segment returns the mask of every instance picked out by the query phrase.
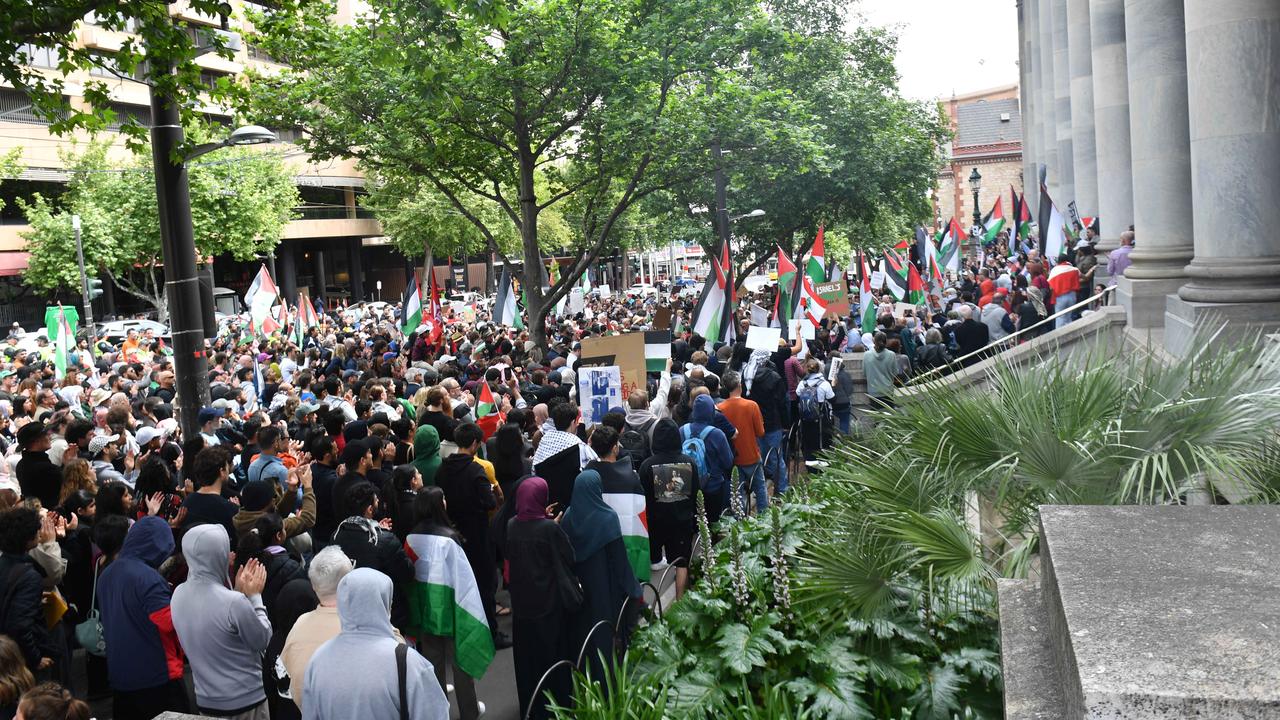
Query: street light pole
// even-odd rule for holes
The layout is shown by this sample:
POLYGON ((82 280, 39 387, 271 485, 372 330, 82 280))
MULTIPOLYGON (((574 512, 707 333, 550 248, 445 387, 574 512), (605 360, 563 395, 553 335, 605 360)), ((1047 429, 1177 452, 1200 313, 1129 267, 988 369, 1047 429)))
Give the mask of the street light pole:
POLYGON ((93 327, 92 300, 90 294, 89 284, 85 266, 81 235, 81 219, 79 215, 72 215, 71 219, 76 247, 81 282, 82 302, 84 310, 83 326, 92 331, 93 327))
MULTIPOLYGON (((973 196, 973 216, 974 222, 973 227, 976 229, 982 227, 982 217, 979 204, 979 192, 982 177, 976 167, 974 167, 969 177, 969 181, 972 188, 973 196)), ((978 240, 975 236, 974 240, 978 240)))
MULTIPOLYGON (((197 271, 188 179, 185 159, 175 156, 184 139, 178 103, 160 88, 160 83, 152 83, 150 91, 153 124, 151 138, 165 280, 165 291, 169 317, 176 385, 176 409, 184 439, 195 437, 201 429, 197 418, 200 408, 209 402, 209 387, 199 281, 197 271)), ((172 75, 173 67, 152 57, 152 70, 159 76, 172 75)))

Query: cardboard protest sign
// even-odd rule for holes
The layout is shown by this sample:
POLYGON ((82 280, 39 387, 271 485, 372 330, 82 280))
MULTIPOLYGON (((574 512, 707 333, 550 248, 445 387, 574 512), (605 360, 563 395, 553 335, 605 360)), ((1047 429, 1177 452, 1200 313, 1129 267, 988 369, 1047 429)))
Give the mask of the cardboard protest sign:
POLYGON ((603 367, 581 367, 578 375, 580 407, 584 421, 591 425, 599 424, 610 408, 623 406, 623 384, 620 367, 616 366, 607 366, 603 367))
POLYGON ((753 325, 749 328, 746 344, 746 347, 753 350, 757 349, 770 351, 771 352, 777 350, 779 340, 781 336, 781 328, 772 328, 753 325))
POLYGON ((659 330, 669 330, 671 327, 671 323, 673 315, 673 311, 671 307, 667 306, 659 306, 655 312, 654 329, 659 330))
POLYGON ((580 352, 583 366, 616 366, 620 367, 623 397, 628 397, 633 390, 646 388, 645 336, 643 332, 620 335, 584 338, 582 342, 580 352))
POLYGON ((850 309, 847 284, 844 278, 840 277, 828 282, 815 284, 814 288, 819 297, 827 303, 826 311, 828 315, 842 316, 848 313, 850 309))

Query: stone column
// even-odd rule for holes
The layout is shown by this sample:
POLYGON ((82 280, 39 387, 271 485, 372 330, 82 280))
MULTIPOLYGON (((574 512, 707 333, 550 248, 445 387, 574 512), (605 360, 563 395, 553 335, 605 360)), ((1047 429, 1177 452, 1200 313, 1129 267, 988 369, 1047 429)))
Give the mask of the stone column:
POLYGON ((1067 0, 1067 19, 1069 32, 1070 96, 1072 135, 1074 197, 1080 216, 1094 216, 1097 212, 1097 162, 1095 142, 1093 82, 1092 73, 1092 52, 1090 38, 1089 0, 1067 0))
POLYGON ((362 239, 357 237, 347 241, 349 288, 351 295, 351 303, 365 302, 364 273, 362 250, 362 239))
POLYGON ((1021 172, 1025 182, 1031 175, 1033 148, 1029 130, 1032 119, 1029 98, 1032 92, 1028 51, 1026 27, 1028 11, 1027 0, 1016 0, 1018 28, 1019 74, 1019 112, 1021 120, 1022 132, 1021 144, 1022 150, 1021 172))
POLYGON ((1132 159, 1134 220, 1138 240, 1126 276, 1118 279, 1120 303, 1126 307, 1130 325, 1135 328, 1163 327, 1167 295, 1176 292, 1186 279, 1184 267, 1192 258, 1191 160, 1188 121, 1186 50, 1182 0, 1125 0, 1132 159))
POLYGON ((1022 124, 1024 163, 1024 189, 1035 187, 1038 180, 1038 169, 1042 161, 1042 147, 1040 143, 1042 128, 1042 114, 1039 106, 1040 82, 1039 56, 1037 43, 1038 25, 1037 7, 1039 0, 1021 0, 1022 16, 1020 26, 1020 36, 1022 57, 1026 67, 1026 86, 1024 90, 1025 102, 1021 109, 1022 113, 1022 124))
POLYGON ((290 305, 296 304, 298 296, 296 278, 296 259, 294 250, 287 240, 282 240, 275 249, 275 253, 277 260, 278 276, 277 276, 283 297, 290 305))
POLYGON ((1179 355, 1193 345, 1191 332, 1227 319, 1231 335, 1248 329, 1280 327, 1280 184, 1280 0, 1185 0, 1185 21, 1194 240, 1194 258, 1186 269, 1189 280, 1168 303, 1166 318, 1166 346, 1179 355))
POLYGON ((1052 7, 1053 0, 1038 0, 1038 30, 1037 38, 1040 75, 1040 92, 1037 105, 1042 122, 1040 137, 1041 162, 1047 169, 1046 182, 1052 194, 1059 186, 1061 175, 1057 142, 1054 84, 1052 7))
POLYGON ((1074 199, 1074 181, 1072 124, 1071 79, 1069 56, 1069 29, 1067 25, 1067 0, 1051 0, 1054 82, 1054 111, 1059 168, 1059 193, 1052 196, 1065 214, 1068 203, 1074 199))
POLYGON ((1119 234, 1133 223, 1133 201, 1124 0, 1090 0, 1090 16, 1097 167, 1098 214, 1102 232, 1097 248, 1101 255, 1117 247, 1119 234))

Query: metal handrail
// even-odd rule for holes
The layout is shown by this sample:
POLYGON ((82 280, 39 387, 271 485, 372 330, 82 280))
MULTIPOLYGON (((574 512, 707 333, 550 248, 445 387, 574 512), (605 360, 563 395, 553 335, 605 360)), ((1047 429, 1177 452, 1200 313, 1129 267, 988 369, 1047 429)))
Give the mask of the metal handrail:
POLYGON ((584 658, 591 639, 597 630, 602 626, 608 629, 611 627, 607 620, 600 620, 594 625, 585 637, 576 662, 575 667, 581 672, 584 658))
MULTIPOLYGON (((663 615, 664 611, 661 599, 661 595, 657 587, 649 581, 640 583, 643 592, 643 588, 648 588, 654 591, 655 603, 657 607, 657 616, 660 617, 663 615)), ((614 632, 618 632, 616 628, 614 632)))
POLYGON ((680 561, 684 561, 688 563, 689 559, 682 556, 673 560, 668 561, 668 567, 664 569, 659 578, 659 582, 656 586, 660 587, 664 586, 669 573, 677 569, 676 563, 680 561))
POLYGON ((1073 312, 1078 308, 1085 307, 1115 290, 1117 286, 1109 286, 1102 291, 1065 309, 1058 311, 1027 328, 1022 329, 990 343, 982 348, 955 359, 945 366, 934 368, 910 379, 907 385, 917 385, 925 378, 943 371, 952 371, 961 366, 964 360, 983 355, 991 355, 994 347, 1007 343, 1046 324, 1054 321, 1061 316, 1073 312))
POLYGON ((536 705, 542 687, 552 672, 558 669, 562 666, 568 666, 571 670, 575 667, 567 660, 562 659, 551 665, 544 673, 535 687, 534 691, 531 696, 530 703, 524 715, 524 720, 530 720, 533 711, 536 705))

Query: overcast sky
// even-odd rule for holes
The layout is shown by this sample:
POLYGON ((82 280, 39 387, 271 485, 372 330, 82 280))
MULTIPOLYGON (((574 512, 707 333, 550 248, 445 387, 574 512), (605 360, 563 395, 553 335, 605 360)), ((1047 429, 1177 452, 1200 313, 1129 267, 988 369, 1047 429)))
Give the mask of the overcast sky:
POLYGON ((900 75, 902 94, 915 99, 945 98, 949 96, 1017 82, 1019 78, 1018 64, 1017 15, 1015 0, 857 0, 852 6, 853 11, 875 25, 897 27, 899 46, 896 64, 900 75))

